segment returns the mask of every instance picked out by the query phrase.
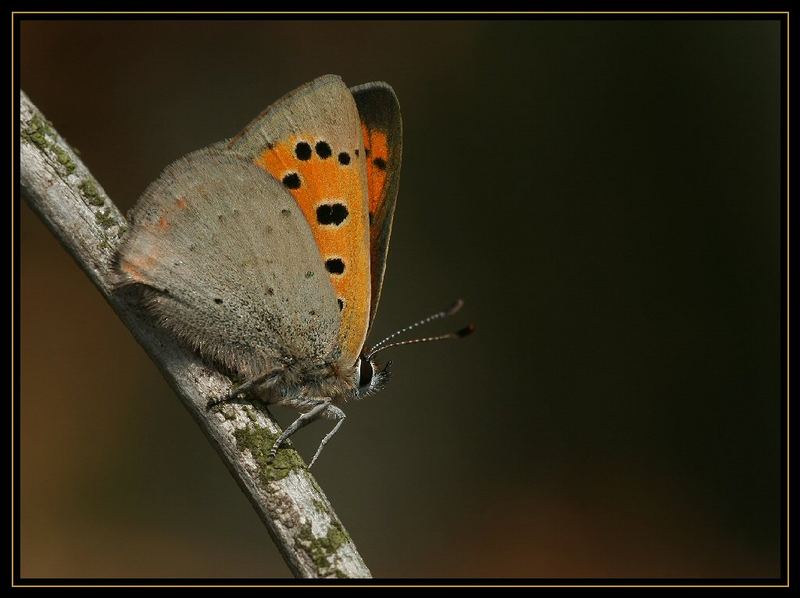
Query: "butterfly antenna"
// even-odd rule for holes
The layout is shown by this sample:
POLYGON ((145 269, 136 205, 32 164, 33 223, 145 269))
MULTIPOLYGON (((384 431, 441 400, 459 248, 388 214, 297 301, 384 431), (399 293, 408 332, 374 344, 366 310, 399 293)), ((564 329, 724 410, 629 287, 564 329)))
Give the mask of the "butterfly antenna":
POLYGON ((367 351, 366 357, 368 358, 379 350, 386 343, 397 336, 405 333, 415 328, 441 318, 448 317, 455 314, 463 307, 464 303, 462 299, 457 299, 451 306, 444 310, 440 311, 414 323, 391 334, 374 345, 367 351))
POLYGON ((421 343, 444 340, 457 339, 463 338, 473 333, 475 329, 474 324, 469 324, 469 325, 457 331, 441 335, 436 336, 413 339, 386 344, 379 348, 373 350, 366 356, 368 359, 377 353, 386 349, 397 346, 421 343))

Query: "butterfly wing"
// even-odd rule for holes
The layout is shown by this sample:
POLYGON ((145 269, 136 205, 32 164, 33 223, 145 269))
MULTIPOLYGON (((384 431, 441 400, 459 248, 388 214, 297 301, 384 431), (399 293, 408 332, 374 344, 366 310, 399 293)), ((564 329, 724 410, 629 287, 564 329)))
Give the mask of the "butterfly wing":
POLYGON ((123 239, 116 259, 121 284, 140 284, 148 291, 150 306, 166 326, 206 356, 247 376, 254 376, 284 362, 285 357, 324 359, 335 347, 340 317, 335 297, 310 230, 296 202, 277 181, 245 158, 208 149, 191 154, 171 164, 143 195, 130 214, 132 226, 123 239))
POLYGON ((341 363, 350 366, 357 360, 366 338, 370 309, 370 272, 367 180, 361 124, 353 96, 338 76, 326 75, 302 86, 273 104, 225 146, 228 150, 244 156, 269 173, 291 193, 308 222, 341 310, 341 327, 338 335, 341 352, 341 363))
POLYGON ((384 82, 371 82, 351 88, 359 113, 363 133, 367 167, 369 217, 370 223, 371 300, 370 325, 374 319, 381 291, 398 191, 402 153, 402 122, 398 100, 392 88, 384 82))

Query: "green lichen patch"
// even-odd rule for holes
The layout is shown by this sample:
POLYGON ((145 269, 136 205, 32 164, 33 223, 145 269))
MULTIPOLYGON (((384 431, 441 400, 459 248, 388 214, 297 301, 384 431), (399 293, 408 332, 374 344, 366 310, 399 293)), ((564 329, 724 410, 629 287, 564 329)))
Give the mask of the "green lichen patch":
POLYGON ((117 225, 117 221, 111 214, 111 210, 107 208, 104 211, 95 213, 95 220, 103 229, 107 229, 117 225))
POLYGON ((21 132, 21 136, 41 149, 45 150, 49 149, 51 143, 47 136, 54 133, 51 123, 38 114, 35 114, 30 120, 25 128, 21 132))
POLYGON ((104 199, 101 197, 95 184, 91 179, 87 179, 80 182, 79 188, 82 194, 90 205, 100 207, 104 205, 104 199))
POLYGON ((55 155, 59 163, 64 167, 68 174, 70 174, 74 172, 76 168, 76 164, 71 158, 68 152, 62 148, 54 144, 53 143, 51 150, 55 155))
POLYGON ((259 479, 265 486, 270 482, 285 478, 294 469, 305 468, 305 463, 296 451, 285 446, 281 447, 273 460, 269 462, 269 451, 277 439, 277 435, 272 434, 266 429, 251 424, 234 432, 237 445, 240 450, 248 449, 259 466, 259 479))
POLYGON ((313 535, 311 524, 307 523, 299 529, 296 539, 296 545, 309 555, 321 575, 325 576, 334 575, 338 577, 347 577, 342 571, 334 567, 334 558, 339 547, 351 541, 349 536, 338 521, 332 521, 325 536, 318 538, 313 535))
POLYGON ((38 114, 35 114, 30 120, 21 132, 21 136, 44 151, 50 151, 55 156, 57 161, 63 166, 68 174, 74 173, 76 165, 67 151, 57 145, 49 138, 56 135, 51 123, 38 114))
POLYGON ((124 225, 120 225, 117 232, 117 236, 118 238, 122 238, 122 237, 128 229, 128 227, 124 225))
POLYGON ((226 421, 236 421, 237 417, 237 412, 234 408, 230 403, 224 403, 217 406, 214 411, 216 413, 221 414, 226 421))
POLYGON ((249 419, 253 424, 257 424, 258 423, 258 419, 256 415, 253 411, 253 407, 249 405, 245 407, 245 412, 249 419))

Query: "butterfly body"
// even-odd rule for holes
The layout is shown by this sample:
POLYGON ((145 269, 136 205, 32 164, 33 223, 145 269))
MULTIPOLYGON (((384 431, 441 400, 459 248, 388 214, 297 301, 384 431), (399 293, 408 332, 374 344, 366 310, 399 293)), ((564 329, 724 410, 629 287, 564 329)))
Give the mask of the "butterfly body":
POLYGON ((236 375, 243 382, 227 396, 210 398, 212 405, 248 393, 269 403, 290 406, 302 414, 272 446, 273 453, 291 433, 320 415, 339 421, 323 440, 315 457, 344 420, 343 403, 376 392, 388 376, 363 349, 380 295, 399 182, 402 132, 398 99, 386 83, 371 83, 348 89, 338 76, 326 75, 298 88, 272 105, 234 137, 176 160, 151 184, 130 213, 131 227, 122 239, 116 261, 119 286, 136 286, 161 324, 202 355, 236 375))

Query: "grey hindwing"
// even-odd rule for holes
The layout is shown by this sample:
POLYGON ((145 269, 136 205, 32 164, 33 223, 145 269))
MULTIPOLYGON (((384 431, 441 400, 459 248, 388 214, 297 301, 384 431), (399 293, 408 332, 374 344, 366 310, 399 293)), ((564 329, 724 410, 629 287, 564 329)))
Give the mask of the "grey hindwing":
POLYGON ((370 228, 371 309, 370 314, 370 327, 375 317, 382 287, 399 185, 402 154, 402 121, 398 99, 390 85, 383 82, 371 82, 350 88, 358 109, 360 118, 370 130, 377 130, 386 133, 389 153, 386 159, 386 180, 384 188, 384 196, 377 211, 373 216, 370 228))
POLYGON ((207 357, 248 377, 290 360, 324 359, 334 350, 340 315, 336 299, 309 227, 295 200, 276 180, 245 157, 213 149, 204 149, 177 160, 148 188, 130 214, 131 229, 124 235, 116 261, 121 284, 140 284, 148 291, 151 306, 163 325, 207 357))

